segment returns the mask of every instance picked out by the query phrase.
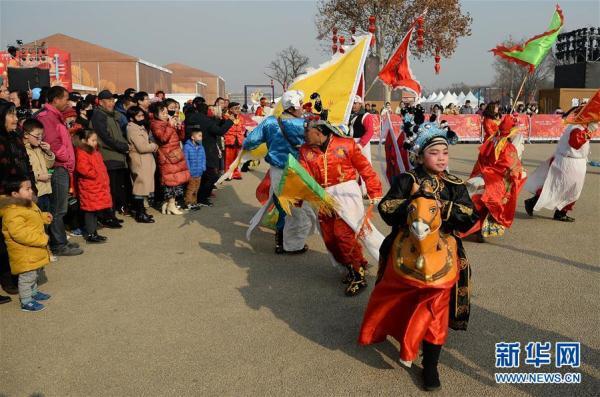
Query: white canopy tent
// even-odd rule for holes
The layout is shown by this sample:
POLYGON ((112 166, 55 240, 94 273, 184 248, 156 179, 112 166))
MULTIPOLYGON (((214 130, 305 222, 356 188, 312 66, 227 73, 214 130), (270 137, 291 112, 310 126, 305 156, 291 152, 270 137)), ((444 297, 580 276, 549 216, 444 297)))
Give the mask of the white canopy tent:
POLYGON ((479 105, 479 101, 477 97, 470 91, 469 91, 465 98, 463 103, 467 101, 465 100, 469 100, 472 106, 474 107, 479 105))
POLYGON ((452 103, 456 104, 456 100, 454 96, 448 91, 441 100, 438 100, 445 109, 450 103, 452 103))
POLYGON ((464 103, 466 95, 461 91, 459 95, 458 96, 457 101, 458 101, 457 105, 461 106, 465 104, 464 103))

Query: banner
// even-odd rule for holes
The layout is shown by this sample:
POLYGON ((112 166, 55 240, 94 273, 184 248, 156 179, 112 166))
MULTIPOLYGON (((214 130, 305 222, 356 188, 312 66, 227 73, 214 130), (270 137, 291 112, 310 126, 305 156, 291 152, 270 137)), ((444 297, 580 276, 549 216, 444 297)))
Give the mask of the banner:
POLYGON ((542 114, 532 116, 530 122, 530 132, 529 136, 530 140, 537 140, 558 139, 562 134, 565 128, 561 115, 552 115, 542 114))
MULTIPOLYGON (((481 129, 482 123, 480 115, 463 115, 440 115, 440 122, 446 120, 451 130, 455 132, 458 136, 460 141, 475 141, 479 142, 481 139, 481 129)), ((428 120, 427 115, 425 120, 428 120)))

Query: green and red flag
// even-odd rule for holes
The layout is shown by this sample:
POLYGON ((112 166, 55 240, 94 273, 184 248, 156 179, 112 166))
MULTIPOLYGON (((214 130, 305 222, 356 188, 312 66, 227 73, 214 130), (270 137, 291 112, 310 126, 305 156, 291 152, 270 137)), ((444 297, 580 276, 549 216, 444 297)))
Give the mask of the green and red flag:
POLYGON ((531 74, 545 57, 556 41, 559 34, 564 24, 564 17, 561 8, 557 5, 551 21, 547 31, 528 40, 522 45, 517 45, 509 48, 505 46, 500 45, 491 50, 494 54, 507 60, 529 68, 531 74))
POLYGON ((291 154, 288 157, 288 161, 283 171, 276 195, 282 208, 287 214, 291 214, 291 207, 303 201, 307 201, 319 210, 327 213, 331 213, 335 210, 336 203, 335 199, 321 186, 310 175, 291 154))

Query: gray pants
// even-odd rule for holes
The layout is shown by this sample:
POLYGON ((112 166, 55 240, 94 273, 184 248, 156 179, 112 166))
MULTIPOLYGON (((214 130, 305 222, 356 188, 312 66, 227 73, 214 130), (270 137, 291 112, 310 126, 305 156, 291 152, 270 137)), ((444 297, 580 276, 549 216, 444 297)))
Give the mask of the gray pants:
POLYGON ((22 304, 26 304, 29 303, 33 300, 32 296, 38 293, 37 284, 37 280, 38 274, 37 270, 33 270, 23 273, 19 274, 18 281, 18 288, 20 299, 22 304))

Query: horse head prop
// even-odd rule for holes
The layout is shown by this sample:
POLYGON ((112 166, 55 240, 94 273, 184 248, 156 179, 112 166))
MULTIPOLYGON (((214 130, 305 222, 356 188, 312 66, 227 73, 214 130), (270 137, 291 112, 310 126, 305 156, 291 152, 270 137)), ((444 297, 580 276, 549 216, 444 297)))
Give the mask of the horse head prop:
POLYGON ((442 211, 438 200, 434 194, 431 184, 426 181, 417 192, 412 195, 408 207, 407 226, 404 233, 400 233, 396 241, 396 255, 395 268, 402 276, 416 283, 431 286, 445 285, 450 282, 454 282, 458 274, 457 261, 457 250, 456 241, 453 236, 444 234, 440 230, 442 223, 442 211))

